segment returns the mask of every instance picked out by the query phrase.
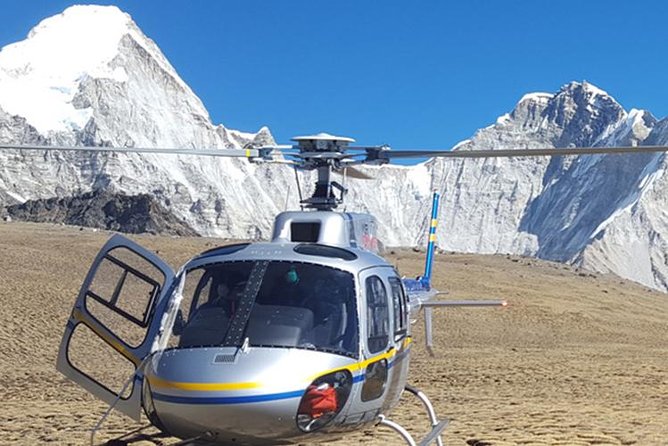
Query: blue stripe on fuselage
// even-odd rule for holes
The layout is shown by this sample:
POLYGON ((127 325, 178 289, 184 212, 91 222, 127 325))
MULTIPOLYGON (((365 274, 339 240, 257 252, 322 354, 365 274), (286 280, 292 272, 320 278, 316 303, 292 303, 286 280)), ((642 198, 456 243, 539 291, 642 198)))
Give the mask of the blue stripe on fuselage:
POLYGON ((404 359, 410 350, 410 345, 409 347, 405 349, 399 353, 393 358, 392 362, 388 365, 388 369, 392 368, 395 365, 400 361, 404 359))
POLYGON ((274 401, 295 398, 301 398, 305 390, 261 395, 252 395, 232 397, 198 397, 176 396, 162 394, 154 392, 152 395, 155 400, 179 404, 239 404, 274 401))

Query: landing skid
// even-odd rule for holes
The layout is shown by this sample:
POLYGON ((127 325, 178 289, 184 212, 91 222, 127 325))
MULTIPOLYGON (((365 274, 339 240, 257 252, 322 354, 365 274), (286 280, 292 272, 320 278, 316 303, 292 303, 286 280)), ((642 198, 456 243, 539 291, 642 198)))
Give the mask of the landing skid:
POLYGON ((446 428, 449 423, 448 419, 439 421, 434 410, 433 406, 427 396, 420 390, 412 386, 406 385, 405 390, 418 398, 423 404, 426 410, 430 420, 432 428, 430 432, 418 443, 403 426, 388 419, 383 415, 379 416, 379 424, 391 428, 401 436, 408 446, 427 446, 435 441, 438 446, 443 446, 441 435, 442 431, 446 428))

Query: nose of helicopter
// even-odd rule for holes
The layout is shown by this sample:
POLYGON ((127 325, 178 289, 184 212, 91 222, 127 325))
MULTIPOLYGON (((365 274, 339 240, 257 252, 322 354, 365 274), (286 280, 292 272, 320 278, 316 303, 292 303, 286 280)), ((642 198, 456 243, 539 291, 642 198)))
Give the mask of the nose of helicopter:
MULTIPOLYGON (((151 420, 167 432, 182 438, 190 438, 204 435, 216 442, 253 445, 278 444, 287 439, 307 434, 298 425, 297 416, 302 398, 310 385, 317 379, 334 371, 348 368, 356 362, 353 358, 322 352, 297 349, 253 347, 246 352, 233 348, 195 348, 168 350, 154 356, 147 366, 143 400, 145 409, 151 420)), ((340 406, 337 417, 344 412, 340 406)))

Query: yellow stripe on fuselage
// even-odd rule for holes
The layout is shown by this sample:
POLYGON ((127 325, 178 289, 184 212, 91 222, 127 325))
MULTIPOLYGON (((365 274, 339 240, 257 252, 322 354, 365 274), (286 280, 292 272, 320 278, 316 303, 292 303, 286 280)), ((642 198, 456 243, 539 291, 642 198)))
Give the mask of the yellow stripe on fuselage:
POLYGON ((411 337, 406 337, 403 342, 399 351, 393 348, 387 352, 370 358, 364 361, 349 365, 324 371, 310 377, 310 382, 322 376, 338 371, 347 370, 352 373, 365 368, 370 364, 385 359, 390 359, 407 348, 412 341, 411 337))
POLYGON ((163 388, 167 388, 190 391, 226 391, 241 390, 256 389, 261 387, 261 384, 256 382, 221 383, 205 383, 183 382, 168 381, 152 375, 149 378, 149 382, 152 387, 163 388))
POLYGON ((432 219, 431 222, 431 227, 433 228, 437 227, 438 220, 436 219, 432 219))

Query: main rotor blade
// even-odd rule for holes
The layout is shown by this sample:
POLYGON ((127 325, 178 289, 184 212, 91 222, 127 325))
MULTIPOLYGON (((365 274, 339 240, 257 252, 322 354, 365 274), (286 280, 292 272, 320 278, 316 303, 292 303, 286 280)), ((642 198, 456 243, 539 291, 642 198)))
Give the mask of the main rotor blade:
POLYGON ((30 150, 88 152, 138 153, 147 153, 176 155, 180 154, 189 155, 223 157, 232 157, 255 158, 263 156, 260 149, 199 149, 173 148, 129 148, 101 147, 83 146, 77 147, 55 146, 26 145, 0 144, 0 150, 30 150))
POLYGON ((340 175, 344 175, 344 171, 347 177, 352 178, 366 180, 375 179, 373 177, 360 170, 353 167, 342 167, 339 169, 333 171, 340 175))
POLYGON ((576 147, 543 149, 483 150, 457 150, 453 151, 437 150, 432 151, 428 150, 390 150, 382 149, 377 152, 379 159, 409 158, 439 157, 446 158, 499 158, 522 157, 553 156, 579 155, 592 154, 617 154, 640 153, 649 153, 664 152, 668 151, 668 146, 629 146, 627 147, 576 147))

